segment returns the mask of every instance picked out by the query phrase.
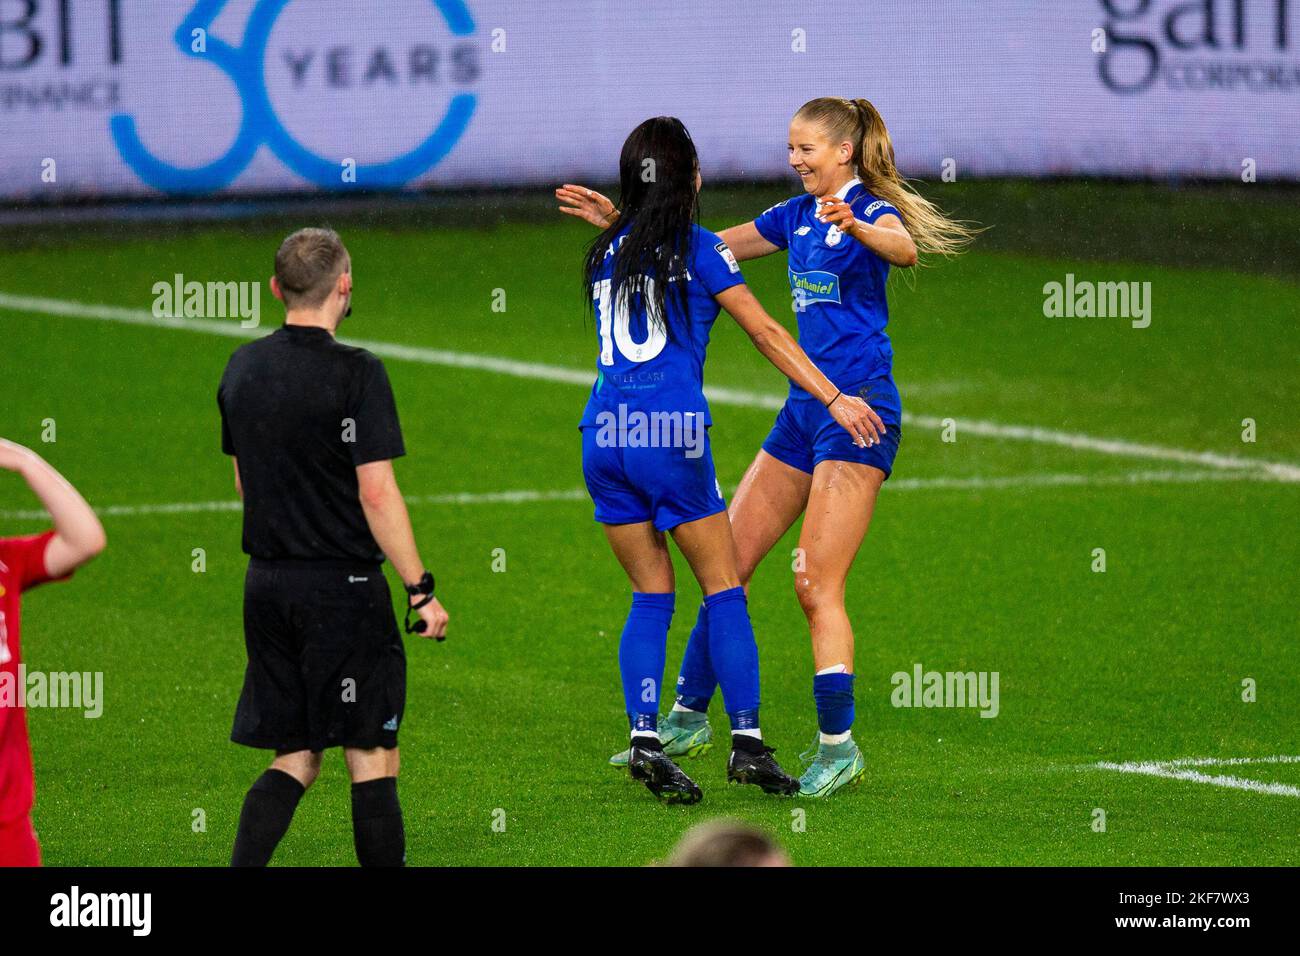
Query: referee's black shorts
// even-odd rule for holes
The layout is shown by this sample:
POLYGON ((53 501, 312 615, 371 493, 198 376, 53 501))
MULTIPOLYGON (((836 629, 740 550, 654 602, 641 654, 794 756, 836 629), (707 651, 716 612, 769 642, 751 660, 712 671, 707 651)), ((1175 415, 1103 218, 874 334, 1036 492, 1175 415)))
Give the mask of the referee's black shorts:
POLYGON ((406 659, 386 580, 380 566, 339 562, 272 562, 251 558, 245 581, 244 622, 248 663, 231 735, 232 741, 249 746, 283 751, 320 750, 337 746, 363 749, 396 747, 405 702, 406 659))

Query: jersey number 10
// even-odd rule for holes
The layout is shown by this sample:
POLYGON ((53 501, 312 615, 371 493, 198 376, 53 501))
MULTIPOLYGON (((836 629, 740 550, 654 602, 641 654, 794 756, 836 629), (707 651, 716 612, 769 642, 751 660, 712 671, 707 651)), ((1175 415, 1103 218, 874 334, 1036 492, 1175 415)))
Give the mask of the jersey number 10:
MULTIPOLYGON (((633 362, 646 362, 659 355, 668 342, 664 323, 656 320, 657 314, 651 304, 647 309, 647 339, 639 343, 633 340, 630 329, 630 317, 627 296, 621 295, 616 309, 612 302, 612 280, 604 279, 593 284, 593 292, 598 318, 598 325, 601 344, 600 365, 610 366, 614 364, 613 350, 616 344, 621 355, 633 362)), ((644 302, 654 303, 654 280, 646 276, 642 297, 644 302)))

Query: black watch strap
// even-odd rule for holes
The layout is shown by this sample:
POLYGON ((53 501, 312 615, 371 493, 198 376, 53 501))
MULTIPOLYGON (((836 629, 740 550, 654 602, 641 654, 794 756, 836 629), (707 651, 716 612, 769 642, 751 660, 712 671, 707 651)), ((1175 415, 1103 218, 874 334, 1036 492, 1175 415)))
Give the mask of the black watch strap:
POLYGON ((411 621, 411 613, 425 607, 434 600, 435 578, 427 569, 417 583, 405 585, 405 589, 409 597, 423 596, 421 600, 413 604, 408 602, 405 615, 404 626, 407 633, 423 633, 427 628, 426 622, 422 620, 411 621))
POLYGON ((426 570, 417 583, 405 585, 405 589, 408 595, 413 597, 420 595, 426 596, 428 600, 423 601, 417 606, 422 606, 433 598, 435 587, 435 579, 431 572, 426 570))

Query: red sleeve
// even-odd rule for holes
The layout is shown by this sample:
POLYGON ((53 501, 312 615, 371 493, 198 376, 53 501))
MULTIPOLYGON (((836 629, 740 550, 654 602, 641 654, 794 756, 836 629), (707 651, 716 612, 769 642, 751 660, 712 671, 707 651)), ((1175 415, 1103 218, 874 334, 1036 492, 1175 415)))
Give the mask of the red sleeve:
POLYGON ((40 534, 0 540, 0 559, 6 563, 19 584, 19 590, 23 591, 51 580, 46 570, 45 555, 48 544, 55 534, 53 529, 40 534))

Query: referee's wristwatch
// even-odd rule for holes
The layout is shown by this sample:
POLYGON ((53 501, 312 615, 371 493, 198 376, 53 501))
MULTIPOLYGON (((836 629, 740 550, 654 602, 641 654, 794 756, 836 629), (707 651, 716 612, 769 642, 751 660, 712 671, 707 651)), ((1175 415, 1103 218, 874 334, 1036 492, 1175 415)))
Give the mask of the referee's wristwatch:
POLYGON ((409 598, 423 598, 412 603, 409 600, 405 615, 404 626, 407 633, 424 633, 427 629, 427 623, 422 619, 417 619, 413 624, 411 620, 411 611, 417 611, 424 607, 434 600, 435 578, 427 569, 417 583, 404 585, 409 598))

